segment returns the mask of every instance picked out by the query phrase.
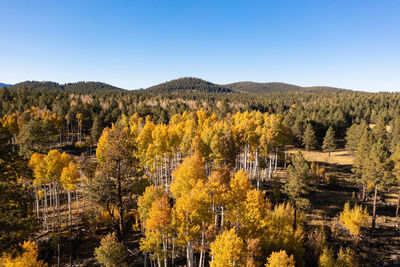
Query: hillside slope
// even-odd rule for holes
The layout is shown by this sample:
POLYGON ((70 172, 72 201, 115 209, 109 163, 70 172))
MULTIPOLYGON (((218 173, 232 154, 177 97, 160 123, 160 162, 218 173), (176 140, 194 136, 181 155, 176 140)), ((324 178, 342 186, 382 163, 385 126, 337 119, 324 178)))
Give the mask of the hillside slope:
POLYGON ((197 78, 189 77, 186 77, 173 80, 160 84, 147 88, 146 91, 153 93, 162 93, 181 92, 183 91, 188 92, 193 91, 209 93, 230 93, 232 90, 221 85, 216 84, 197 78))
POLYGON ((24 89, 22 88, 37 90, 45 90, 50 91, 59 90, 69 92, 83 93, 100 92, 112 92, 125 90, 105 83, 97 82, 79 82, 73 83, 61 84, 54 82, 47 81, 43 82, 35 81, 26 81, 24 82, 18 83, 9 87, 9 89, 13 90, 24 89))
POLYGON ((340 92, 349 91, 349 90, 331 87, 323 86, 303 87, 286 83, 276 82, 262 83, 252 82, 247 81, 245 82, 239 82, 223 85, 224 86, 231 89, 235 91, 242 92, 260 94, 265 93, 288 92, 308 92, 306 91, 313 92, 340 92))

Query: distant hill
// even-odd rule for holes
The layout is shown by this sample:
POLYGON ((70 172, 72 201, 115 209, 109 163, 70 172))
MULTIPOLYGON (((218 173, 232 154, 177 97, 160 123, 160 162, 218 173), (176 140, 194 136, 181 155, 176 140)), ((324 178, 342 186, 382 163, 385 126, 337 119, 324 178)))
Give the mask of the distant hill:
POLYGON ((231 89, 235 91, 242 92, 260 94, 264 93, 287 92, 308 92, 306 91, 313 92, 340 92, 349 91, 349 90, 331 87, 321 86, 307 87, 303 87, 295 85, 277 82, 261 83, 254 82, 250 82, 246 81, 247 82, 239 82, 223 85, 224 86, 231 89))
POLYGON ((165 93, 188 91, 187 92, 193 91, 209 93, 230 93, 232 90, 224 86, 212 83, 198 78, 189 77, 186 77, 173 80, 160 84, 147 88, 146 91, 153 93, 165 93))
POLYGON ((57 83, 48 81, 43 82, 35 81, 26 81, 24 82, 18 83, 9 87, 12 90, 16 90, 20 89, 25 88, 36 90, 45 90, 50 91, 59 90, 69 92, 85 93, 98 92, 105 92, 118 91, 125 90, 105 83, 97 82, 81 82, 62 84, 57 83))
POLYGON ((4 87, 8 87, 12 85, 10 84, 0 83, 0 88, 4 87))

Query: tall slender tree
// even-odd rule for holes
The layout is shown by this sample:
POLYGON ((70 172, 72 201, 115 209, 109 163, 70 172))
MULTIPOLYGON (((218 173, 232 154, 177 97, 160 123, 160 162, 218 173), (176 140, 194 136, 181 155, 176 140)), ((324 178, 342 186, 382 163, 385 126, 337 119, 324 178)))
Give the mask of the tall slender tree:
POLYGON ((304 132, 302 142, 306 149, 306 150, 313 149, 317 146, 317 142, 314 130, 311 124, 312 123, 308 123, 304 132))
POLYGON ((323 143, 322 150, 323 148, 324 152, 328 152, 330 157, 331 150, 332 151, 336 148, 335 137, 335 133, 332 126, 330 126, 327 131, 323 141, 323 143))

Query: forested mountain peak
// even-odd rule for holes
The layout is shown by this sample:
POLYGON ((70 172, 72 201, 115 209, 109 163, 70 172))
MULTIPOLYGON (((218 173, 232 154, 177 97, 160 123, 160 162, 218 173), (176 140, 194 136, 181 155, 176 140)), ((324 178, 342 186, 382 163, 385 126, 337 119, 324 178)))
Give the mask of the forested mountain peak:
POLYGON ((61 84, 55 82, 47 81, 26 81, 24 82, 18 83, 9 87, 11 90, 26 89, 31 89, 40 91, 41 90, 52 91, 57 90, 71 92, 87 93, 105 91, 119 91, 123 89, 104 83, 100 82, 80 82, 61 84))
POLYGON ((8 87, 12 85, 11 84, 1 83, 0 84, 0 88, 4 87, 8 87))
POLYGON ((341 92, 349 90, 332 87, 322 86, 303 87, 296 85, 279 82, 272 82, 262 83, 247 81, 242 81, 244 82, 239 82, 223 85, 224 86, 238 92, 256 93, 257 94, 264 93, 287 92, 309 91, 310 92, 341 92))
POLYGON ((181 91, 194 91, 210 93, 228 93, 232 91, 232 90, 222 85, 215 84, 198 78, 192 77, 183 77, 153 86, 146 89, 148 91, 154 93, 176 92, 181 91))

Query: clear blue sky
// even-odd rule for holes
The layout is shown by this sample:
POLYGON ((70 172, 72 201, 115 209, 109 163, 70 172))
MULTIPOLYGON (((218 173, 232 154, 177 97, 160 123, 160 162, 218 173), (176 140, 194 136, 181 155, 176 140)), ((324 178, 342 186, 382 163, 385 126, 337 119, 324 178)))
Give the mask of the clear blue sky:
POLYGON ((219 84, 245 80, 263 82, 278 81, 302 85, 324 85, 372 91, 383 90, 400 91, 400 1, 392 0, 297 1, 293 0, 201 1, 157 1, 145 0, 141 1, 39 0, 0 0, 1 21, 0 26, 0 82, 14 83, 26 80, 50 80, 58 82, 91 81, 101 81, 129 89, 143 88, 182 76, 196 76, 219 84))

